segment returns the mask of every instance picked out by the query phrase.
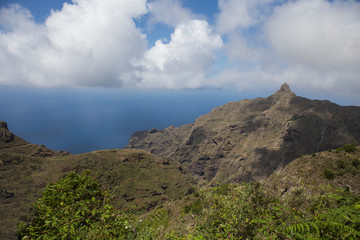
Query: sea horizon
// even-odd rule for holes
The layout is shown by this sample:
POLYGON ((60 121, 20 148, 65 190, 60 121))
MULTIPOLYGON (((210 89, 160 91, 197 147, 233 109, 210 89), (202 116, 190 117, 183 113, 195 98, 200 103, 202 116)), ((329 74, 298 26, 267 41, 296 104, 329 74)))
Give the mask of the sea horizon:
POLYGON ((63 150, 75 154, 104 149, 125 148, 131 135, 135 132, 154 128, 163 129, 172 125, 176 127, 193 122, 201 115, 208 113, 214 108, 229 102, 244 99, 246 94, 241 94, 236 91, 224 91, 215 89, 195 90, 158 90, 150 90, 88 89, 39 89, 17 88, 8 87, 0 90, 0 101, 1 105, 0 120, 8 123, 9 130, 18 136, 31 143, 44 145, 54 150, 63 150))

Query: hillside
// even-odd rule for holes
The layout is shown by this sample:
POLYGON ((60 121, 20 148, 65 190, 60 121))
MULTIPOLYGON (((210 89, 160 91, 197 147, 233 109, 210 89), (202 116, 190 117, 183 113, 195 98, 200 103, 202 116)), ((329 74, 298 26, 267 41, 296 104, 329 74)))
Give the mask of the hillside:
POLYGON ((171 126, 163 130, 154 129, 134 133, 130 139, 127 148, 146 150, 156 155, 176 160, 196 178, 199 184, 222 182, 263 181, 275 171, 282 170, 289 162, 302 155, 336 148, 352 142, 358 144, 360 140, 360 107, 347 107, 339 106, 328 101, 312 100, 297 96, 292 92, 287 84, 283 84, 279 91, 266 98, 247 99, 236 102, 232 102, 216 108, 209 113, 199 117, 195 122, 178 127, 171 126))
POLYGON ((18 137, 9 131, 5 122, 1 122, 0 134, 1 138, 0 153, 0 187, 1 191, 0 200, 0 211, 2 217, 0 221, 0 239, 16 239, 16 226, 20 220, 28 221, 32 215, 32 205, 40 196, 44 188, 48 183, 56 181, 70 172, 80 173, 86 169, 90 169, 92 174, 101 184, 103 188, 107 189, 114 197, 112 201, 115 207, 127 210, 146 211, 168 200, 178 199, 194 191, 190 177, 180 171, 178 164, 170 160, 157 157, 141 150, 105 150, 76 155, 70 155, 65 152, 56 152, 45 147, 29 143, 18 137))
POLYGON ((176 201, 168 201, 163 207, 159 207, 142 217, 146 226, 151 229, 156 239, 169 239, 164 236, 170 233, 183 239, 302 239, 358 239, 355 235, 360 236, 359 227, 360 217, 360 147, 350 144, 340 148, 302 156, 294 160, 283 169, 274 173, 263 183, 245 183, 221 184, 214 187, 205 186, 198 189, 196 193, 176 201), (353 227, 358 231, 350 230, 348 234, 340 233, 345 230, 339 225, 344 223, 353 227), (328 221, 323 225, 322 219, 328 221), (346 213, 347 209, 352 213, 346 213), (340 219, 344 219, 343 223, 340 219))
MULTIPOLYGON (((289 226, 297 221, 299 213, 307 215, 303 220, 312 221, 313 213, 309 212, 309 204, 322 198, 323 192, 332 202, 331 209, 343 208, 331 196, 333 190, 340 187, 347 190, 340 195, 345 199, 357 200, 360 189, 360 158, 358 145, 360 141, 360 107, 342 107, 328 101, 311 100, 296 96, 285 83, 277 92, 266 98, 260 98, 229 103, 214 109, 209 113, 200 117, 193 123, 178 127, 171 126, 163 130, 153 129, 134 133, 126 149, 103 150, 75 155, 62 151, 54 151, 43 145, 31 144, 12 133, 5 122, 0 122, 0 212, 2 217, 0 221, 0 239, 16 239, 16 225, 21 221, 28 222, 34 214, 33 204, 41 195, 46 185, 59 180, 70 172, 81 173, 87 169, 91 170, 91 175, 113 196, 111 203, 115 208, 134 211, 137 218, 145 221, 137 223, 141 234, 163 238, 172 231, 185 235, 197 230, 197 219, 193 216, 197 214, 206 222, 210 205, 214 204, 214 210, 219 206, 216 199, 222 199, 223 203, 229 202, 232 207, 227 213, 242 211, 255 219, 259 208, 277 214, 273 204, 280 204, 283 216, 289 215, 289 226), (248 202, 252 207, 254 214, 245 209, 234 208, 248 202), (269 204, 260 206, 257 201, 265 196, 269 204), (330 194, 325 185, 332 186, 330 194), (257 197, 248 199, 248 195, 257 197), (252 184, 245 182, 262 182, 252 184), (230 182, 235 184, 220 184, 230 182), (294 204, 299 204, 292 210, 294 204)), ((284 233, 292 235, 288 230, 281 228, 284 233)), ((330 209, 321 209, 324 214, 330 209)), ((223 209, 219 208, 217 213, 222 213, 223 209)), ((214 215, 215 223, 219 215, 214 215)), ((208 224, 213 225, 212 219, 208 224)))
POLYGON ((302 156, 294 160, 290 163, 282 170, 274 173, 268 178, 265 184, 270 191, 279 197, 283 197, 293 191, 300 189, 307 191, 310 195, 320 191, 324 186, 328 185, 336 189, 345 189, 356 194, 360 194, 360 149, 354 145, 350 144, 337 149, 302 156))

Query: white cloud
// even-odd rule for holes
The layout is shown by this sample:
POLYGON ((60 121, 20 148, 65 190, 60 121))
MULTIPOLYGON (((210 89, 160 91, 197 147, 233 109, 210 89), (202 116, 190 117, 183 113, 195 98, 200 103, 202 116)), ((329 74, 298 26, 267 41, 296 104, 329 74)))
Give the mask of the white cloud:
POLYGON ((283 82, 287 82, 296 89, 310 89, 320 91, 329 94, 339 94, 357 96, 360 92, 360 3, 352 0, 348 1, 335 0, 331 2, 323 0, 272 1, 262 0, 248 1, 218 0, 221 11, 217 20, 217 30, 227 36, 226 49, 228 59, 233 61, 232 65, 216 77, 208 81, 215 86, 231 86, 243 90, 266 89, 279 85, 283 82))
POLYGON ((149 24, 160 23, 164 23, 170 26, 175 27, 179 24, 194 19, 202 18, 202 17, 193 13, 190 9, 184 8, 179 0, 156 0, 149 3, 148 4, 149 11, 150 15, 150 19, 149 24))
POLYGON ((247 91, 275 89, 285 82, 290 83, 291 88, 300 90, 303 92, 319 91, 324 94, 330 97, 333 95, 345 95, 355 97, 358 99, 358 95, 360 91, 360 85, 358 82, 359 76, 357 73, 346 71, 330 71, 326 72, 318 71, 299 65, 292 65, 285 69, 273 68, 269 68, 265 69, 261 67, 255 67, 248 71, 241 71, 234 69, 225 70, 221 74, 208 81, 213 86, 235 88, 241 91, 247 91))
POLYGON ((351 69, 360 71, 360 3, 353 1, 335 1, 331 3, 325 0, 300 0, 295 2, 291 2, 278 8, 266 24, 266 32, 269 38, 270 43, 276 53, 286 60, 305 65, 311 68, 322 69, 327 70, 336 68, 339 69, 351 69))
POLYGON ((276 0, 245 0, 241 1, 235 0, 219 0, 218 3, 220 12, 217 18, 217 31, 227 36, 226 49, 227 59, 236 63, 238 67, 243 69, 249 67, 249 65, 261 65, 265 62, 271 63, 272 61, 271 57, 265 47, 262 29, 263 24, 271 13, 272 9, 272 3, 276 0))
POLYGON ((145 0, 73 0, 74 4, 65 4, 61 10, 53 12, 43 24, 36 24, 29 11, 16 5, 0 8, 0 85, 66 86, 116 86, 146 88, 197 88, 206 86, 225 87, 235 87, 241 90, 251 90, 272 88, 286 81, 295 89, 304 89, 309 88, 334 94, 338 93, 356 96, 360 95, 360 3, 353 0, 346 1, 336 0, 330 2, 325 0, 219 0, 219 11, 215 27, 202 20, 194 20, 200 17, 182 6, 180 0, 156 0, 149 3, 145 0), (153 48, 147 49, 146 39, 134 22, 134 18, 142 17, 146 13, 150 13, 149 24, 161 22, 175 28, 169 41, 158 40, 153 48), (215 62, 218 51, 226 51, 226 58, 215 62), (224 72, 218 71, 224 66, 224 72), (211 77, 215 72, 219 76, 211 77), (222 37, 226 40, 224 45, 222 37))
POLYGON ((0 32, 0 69, 1 73, 0 84, 12 85, 25 84, 39 86, 106 86, 121 85, 119 78, 120 73, 132 71, 131 59, 140 56, 146 49, 146 42, 139 29, 136 28, 133 18, 147 13, 146 0, 107 0, 103 1, 95 0, 74 0, 72 5, 65 3, 60 11, 53 11, 44 24, 36 24, 28 10, 17 5, 13 5, 7 8, 1 8, 0 17, 0 24, 6 29, 0 32))
POLYGON ((257 24, 263 21, 268 11, 268 4, 275 0, 222 0, 218 0, 218 4, 220 11, 217 21, 217 28, 219 32, 224 34, 232 32, 238 28, 246 28, 257 24))
MULTIPOLYGON (((173 89, 190 88, 196 88, 201 87, 207 84, 205 75, 207 69, 211 66, 215 59, 215 52, 223 47, 223 43, 221 37, 213 33, 206 21, 198 20, 192 20, 178 25, 172 35, 169 43, 165 43, 160 40, 156 42, 155 46, 150 49, 139 62, 136 63, 138 70, 135 75, 138 80, 137 87, 146 88, 169 88, 173 89)), ((133 79, 133 76, 127 79, 133 79)))

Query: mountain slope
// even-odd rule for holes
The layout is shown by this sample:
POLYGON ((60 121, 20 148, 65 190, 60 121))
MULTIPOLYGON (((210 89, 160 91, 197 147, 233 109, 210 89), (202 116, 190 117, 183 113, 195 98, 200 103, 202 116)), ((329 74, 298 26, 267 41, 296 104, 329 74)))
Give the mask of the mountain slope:
POLYGON ((209 113, 199 117, 195 122, 177 128, 173 126, 163 130, 154 129, 135 133, 130 139, 127 148, 143 149, 162 157, 167 157, 177 160, 197 178, 199 184, 210 182, 223 182, 260 181, 265 179, 276 170, 281 169, 294 159, 303 154, 311 153, 339 147, 350 142, 360 143, 360 107, 342 107, 328 101, 311 100, 297 96, 292 92, 287 84, 283 84, 279 91, 266 98, 260 98, 229 103, 214 109, 209 113))
POLYGON ((360 148, 353 145, 346 145, 336 150, 331 150, 302 156, 294 160, 290 163, 282 170, 271 175, 267 180, 265 184, 269 190, 279 197, 285 196, 295 190, 300 189, 304 189, 310 196, 323 190, 324 186, 329 185, 336 189, 339 188, 346 189, 356 194, 360 194, 360 148))
POLYGON ((145 211, 168 200, 178 199, 194 191, 191 178, 179 170, 178 163, 170 160, 161 158, 141 150, 122 149, 118 150, 105 150, 75 155, 71 155, 65 152, 56 152, 45 147, 29 143, 10 132, 5 122, 0 122, 0 212, 1 216, 0 223, 0 239, 16 239, 16 226, 20 220, 27 222, 33 213, 32 205, 40 196, 46 184, 56 181, 70 172, 80 173, 89 168, 93 175, 104 188, 114 195, 113 204, 118 208, 139 211, 145 211))

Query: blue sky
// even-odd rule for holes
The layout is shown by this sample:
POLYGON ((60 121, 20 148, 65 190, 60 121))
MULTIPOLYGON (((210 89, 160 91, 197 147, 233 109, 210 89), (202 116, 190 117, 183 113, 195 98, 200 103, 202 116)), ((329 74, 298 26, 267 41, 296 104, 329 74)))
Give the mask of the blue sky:
POLYGON ((241 92, 266 92, 278 88, 284 82, 288 82, 294 91, 305 96, 333 99, 350 104, 359 104, 360 96, 360 2, 352 0, 241 0, 78 0, 69 1, 58 0, 47 1, 33 0, 0 0, 0 86, 28 86, 38 88, 100 88, 139 89, 235 89, 241 92))

